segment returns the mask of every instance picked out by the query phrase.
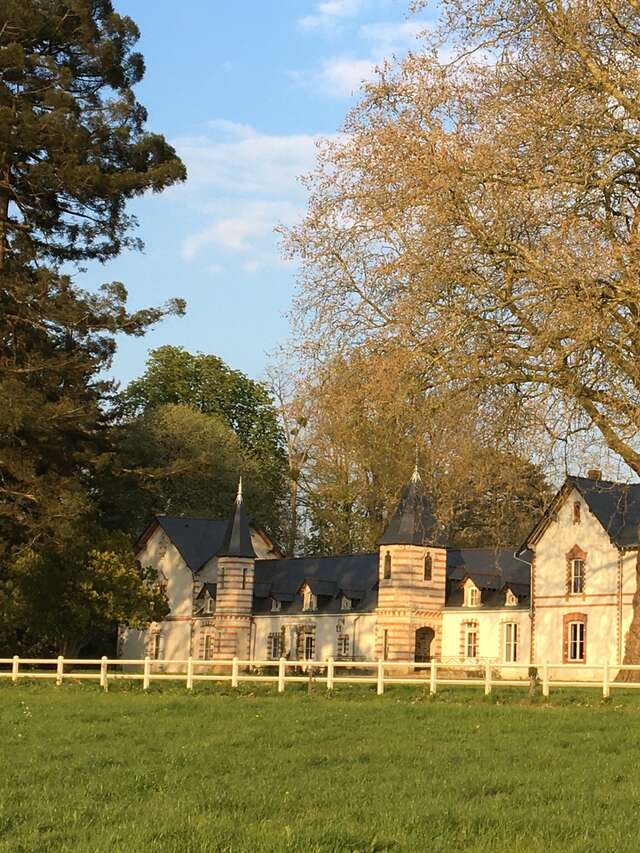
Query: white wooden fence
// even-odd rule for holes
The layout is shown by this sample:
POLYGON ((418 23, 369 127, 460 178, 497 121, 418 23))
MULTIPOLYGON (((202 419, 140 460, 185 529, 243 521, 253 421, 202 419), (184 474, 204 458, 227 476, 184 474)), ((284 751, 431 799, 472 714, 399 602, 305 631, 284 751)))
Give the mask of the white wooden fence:
MULTIPOLYGON (((230 682, 236 688, 241 682, 260 683, 276 683, 278 692, 283 693, 287 684, 317 682, 332 690, 338 684, 375 684, 378 695, 384 694, 385 685, 401 684, 422 685, 435 695, 439 686, 483 687, 485 695, 490 695, 494 687, 531 687, 531 668, 529 664, 466 663, 398 661, 350 661, 329 659, 322 661, 281 659, 277 661, 231 659, 224 662, 189 658, 182 660, 124 659, 75 659, 60 657, 47 659, 13 657, 0 659, 0 678, 8 678, 15 683, 22 679, 53 679, 59 687, 64 681, 95 680, 106 691, 110 682, 121 680, 141 680, 143 689, 148 690, 152 681, 185 681, 186 689, 191 690, 196 682, 230 682), (266 673, 260 670, 276 668, 278 673, 266 673)), ((608 697, 612 688, 640 688, 640 682, 614 682, 614 676, 621 671, 640 671, 640 665, 611 665, 606 662, 600 665, 562 664, 547 663, 537 667, 536 683, 540 685, 543 696, 548 697, 552 687, 600 688, 604 697, 608 697), (576 671, 592 677, 575 680, 576 671)))

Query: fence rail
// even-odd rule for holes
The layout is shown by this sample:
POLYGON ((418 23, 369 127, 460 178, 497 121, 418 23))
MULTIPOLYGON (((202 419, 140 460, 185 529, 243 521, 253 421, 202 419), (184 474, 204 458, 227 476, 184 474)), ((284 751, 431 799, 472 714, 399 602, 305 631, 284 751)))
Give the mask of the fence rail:
POLYGON ((169 660, 137 659, 86 659, 57 657, 45 659, 13 657, 0 659, 0 678, 9 678, 15 684, 20 679, 53 679, 58 687, 66 680, 96 680, 106 692, 110 681, 139 680, 146 691, 153 681, 184 681, 187 689, 191 690, 196 682, 230 682, 236 688, 241 682, 258 683, 275 683, 279 693, 285 692, 286 684, 317 682, 332 690, 338 684, 375 684, 378 695, 384 693, 385 685, 402 684, 423 684, 431 694, 436 694, 439 686, 456 686, 483 687, 485 695, 490 695, 494 687, 530 687, 532 682, 540 685, 543 696, 548 697, 552 687, 600 688, 604 697, 608 697, 612 688, 640 688, 640 682, 616 682, 613 677, 622 670, 640 672, 640 665, 612 665, 607 662, 597 665, 545 663, 532 669, 529 664, 442 662, 389 661, 303 660, 245 660, 237 658, 215 661, 190 658, 169 660), (576 679, 571 677, 578 670, 593 677, 576 679), (94 671, 74 671, 67 667, 94 668, 94 671), (121 667, 132 667, 140 671, 124 671, 121 667), (353 672, 339 675, 341 669, 353 672), (178 671, 165 671, 176 666, 178 671), (353 670, 365 670, 360 675, 353 670))

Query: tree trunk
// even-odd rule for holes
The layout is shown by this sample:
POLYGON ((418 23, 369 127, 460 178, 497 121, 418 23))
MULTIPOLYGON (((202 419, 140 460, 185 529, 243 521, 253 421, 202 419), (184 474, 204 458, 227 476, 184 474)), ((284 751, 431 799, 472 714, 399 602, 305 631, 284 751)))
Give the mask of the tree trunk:
POLYGON ((297 505, 298 495, 298 480, 290 476, 290 521, 288 541, 286 545, 287 551, 287 556, 291 557, 295 556, 298 533, 298 509, 297 505))
MULTIPOLYGON (((640 664, 640 547, 636 556, 636 587, 632 602, 632 618, 626 640, 623 663, 631 665, 640 664)), ((615 682, 640 682, 640 671, 621 670, 615 678, 615 682)))

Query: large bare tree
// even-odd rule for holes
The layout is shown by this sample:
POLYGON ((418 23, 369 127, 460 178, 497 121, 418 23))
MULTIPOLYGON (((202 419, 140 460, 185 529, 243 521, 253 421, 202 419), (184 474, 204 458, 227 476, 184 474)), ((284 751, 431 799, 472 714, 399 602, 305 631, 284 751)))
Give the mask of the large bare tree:
MULTIPOLYGON (((310 201, 307 220, 287 234, 287 249, 302 261, 298 313, 309 341, 347 348, 365 339, 383 346, 389 339, 411 351, 430 383, 476 383, 482 388, 511 388, 557 420, 564 408, 575 408, 636 474, 640 473, 640 163, 640 3, 628 0, 443 0, 441 30, 401 63, 384 66, 346 122, 345 140, 325 146, 316 173, 309 179, 310 201)), ((627 660, 640 660, 640 598, 636 595, 634 620, 627 645, 627 660)))

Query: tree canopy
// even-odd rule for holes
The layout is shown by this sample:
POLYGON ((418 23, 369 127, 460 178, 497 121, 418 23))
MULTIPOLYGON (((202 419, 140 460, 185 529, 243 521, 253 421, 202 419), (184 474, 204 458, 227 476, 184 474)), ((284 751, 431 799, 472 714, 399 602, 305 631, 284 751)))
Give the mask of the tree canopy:
POLYGON ((443 0, 443 27, 405 60, 382 67, 346 123, 344 140, 326 144, 318 170, 309 178, 310 202, 306 221, 288 232, 287 247, 301 262, 298 314, 308 340, 321 347, 350 348, 365 340, 384 348, 390 340, 412 353, 426 383, 434 387, 454 382, 514 390, 523 403, 534 400, 545 419, 577 410, 583 427, 596 426, 610 448, 640 474, 640 337, 638 333, 640 253, 638 164, 640 160, 640 47, 637 5, 627 0, 559 4, 548 0, 443 0))

